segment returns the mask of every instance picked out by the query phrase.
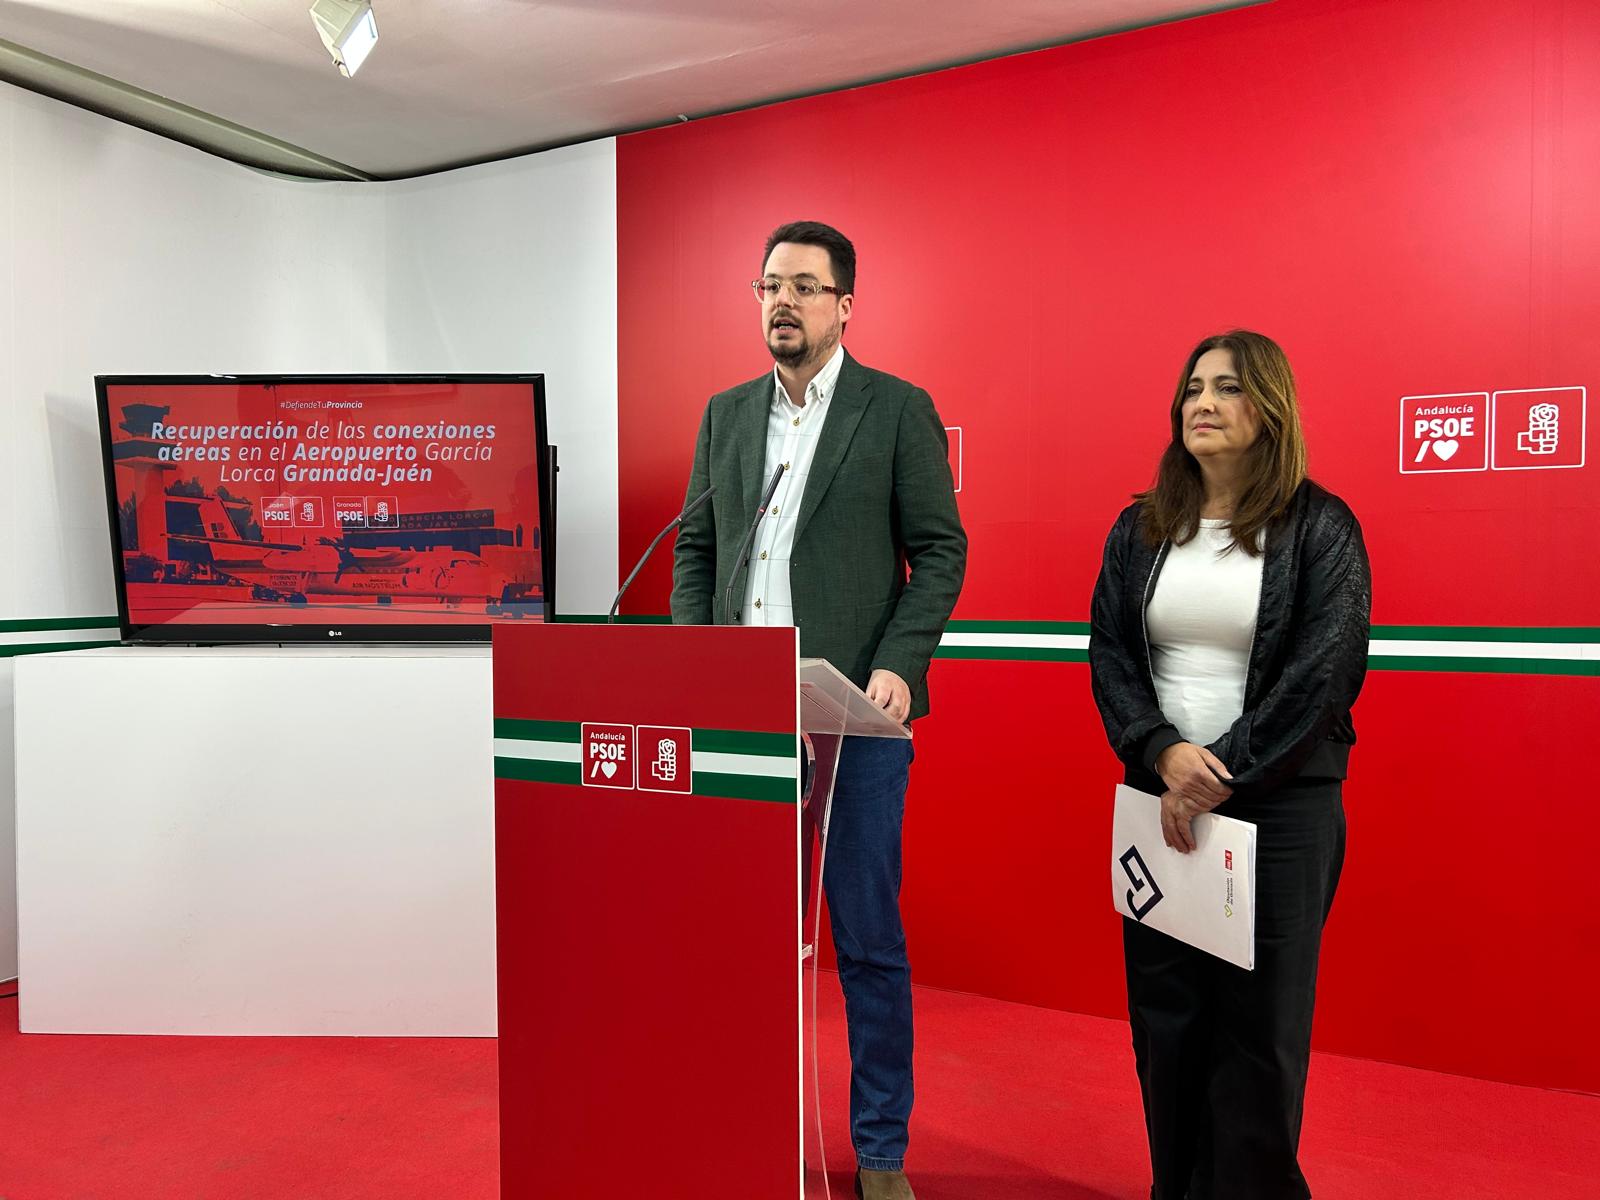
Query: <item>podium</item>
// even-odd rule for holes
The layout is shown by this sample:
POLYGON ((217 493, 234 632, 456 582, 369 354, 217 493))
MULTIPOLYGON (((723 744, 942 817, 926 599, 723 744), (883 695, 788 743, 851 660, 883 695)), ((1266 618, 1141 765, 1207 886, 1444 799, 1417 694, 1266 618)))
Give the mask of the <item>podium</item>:
POLYGON ((822 856, 837 751, 843 735, 910 737, 825 661, 799 659, 795 628, 555 624, 496 627, 493 644, 496 867, 502 1196, 608 1200, 618 1197, 829 1196, 816 1097, 814 1022, 822 856))

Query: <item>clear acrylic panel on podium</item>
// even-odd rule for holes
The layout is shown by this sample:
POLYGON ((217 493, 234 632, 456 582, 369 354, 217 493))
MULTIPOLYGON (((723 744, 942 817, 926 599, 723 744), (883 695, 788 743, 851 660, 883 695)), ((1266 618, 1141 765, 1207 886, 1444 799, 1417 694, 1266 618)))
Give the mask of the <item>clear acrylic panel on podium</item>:
MULTIPOLYGON (((800 721, 804 751, 801 810, 802 966, 803 1050, 802 1070, 803 1154, 803 1194, 806 1200, 833 1200, 827 1169, 829 1147, 824 1144, 817 1021, 818 961, 827 828, 839 753, 845 736, 910 738, 910 731, 868 700, 862 691, 824 659, 800 659, 800 721)), ((836 1164, 853 1164, 853 1153, 848 1145, 831 1147, 836 1164)), ((841 1188, 841 1200, 851 1195, 848 1186, 841 1188)))

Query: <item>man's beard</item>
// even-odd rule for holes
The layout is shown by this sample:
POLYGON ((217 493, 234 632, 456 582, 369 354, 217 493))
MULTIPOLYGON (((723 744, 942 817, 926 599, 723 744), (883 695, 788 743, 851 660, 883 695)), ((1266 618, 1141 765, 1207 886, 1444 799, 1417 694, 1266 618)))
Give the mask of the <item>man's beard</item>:
POLYGON ((792 368, 809 366, 819 361, 826 355, 830 355, 837 344, 842 331, 837 325, 824 334, 817 344, 813 345, 801 331, 793 344, 780 346, 773 343, 770 332, 767 341, 768 349, 775 361, 782 366, 792 368))
POLYGON ((769 338, 768 347, 775 361, 782 366, 795 367, 803 364, 811 349, 809 343, 802 337, 791 344, 782 346, 775 345, 769 338))

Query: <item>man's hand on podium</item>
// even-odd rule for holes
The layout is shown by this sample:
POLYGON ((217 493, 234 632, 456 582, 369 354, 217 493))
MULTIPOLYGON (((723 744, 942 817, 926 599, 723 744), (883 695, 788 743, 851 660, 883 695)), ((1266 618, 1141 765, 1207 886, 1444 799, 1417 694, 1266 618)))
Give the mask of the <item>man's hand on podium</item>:
POLYGON ((880 668, 872 671, 865 694, 869 700, 883 709, 895 720, 903 723, 908 715, 911 701, 908 684, 894 672, 880 668))

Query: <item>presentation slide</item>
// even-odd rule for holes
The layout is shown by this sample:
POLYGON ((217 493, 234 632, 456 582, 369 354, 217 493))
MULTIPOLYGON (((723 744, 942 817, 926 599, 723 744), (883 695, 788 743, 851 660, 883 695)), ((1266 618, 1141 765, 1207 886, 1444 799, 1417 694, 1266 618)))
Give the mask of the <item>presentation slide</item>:
POLYGON ((532 379, 513 381, 102 382, 120 555, 130 625, 473 624, 544 617, 535 386, 532 379))

